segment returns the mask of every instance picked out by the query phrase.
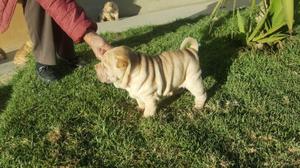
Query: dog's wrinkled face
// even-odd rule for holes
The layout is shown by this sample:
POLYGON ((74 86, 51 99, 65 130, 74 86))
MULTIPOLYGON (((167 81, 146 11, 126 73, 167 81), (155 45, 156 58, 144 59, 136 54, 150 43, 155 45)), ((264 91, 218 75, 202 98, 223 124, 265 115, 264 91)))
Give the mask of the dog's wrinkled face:
POLYGON ((132 52, 129 47, 121 46, 120 47, 116 47, 106 52, 101 60, 101 63, 96 64, 95 67, 98 79, 102 82, 105 83, 114 83, 122 79, 127 68, 130 64, 130 56, 132 52))

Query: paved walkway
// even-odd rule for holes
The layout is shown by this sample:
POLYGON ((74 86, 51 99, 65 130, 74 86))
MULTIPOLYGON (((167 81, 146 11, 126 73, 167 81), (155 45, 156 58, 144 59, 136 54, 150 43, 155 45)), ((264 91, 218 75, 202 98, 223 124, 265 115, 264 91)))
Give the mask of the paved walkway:
POLYGON ((196 17, 200 15, 202 15, 209 14, 212 10, 215 5, 216 1, 217 0, 210 0, 212 1, 194 4, 192 5, 175 8, 144 14, 126 18, 123 18, 117 21, 106 22, 102 22, 98 23, 98 33, 109 32, 120 32, 128 30, 129 28, 133 28, 142 26, 151 25, 157 25, 169 23, 177 20, 180 19, 191 17, 196 17))
POLYGON ((16 67, 13 63, 12 61, 13 57, 13 56, 15 52, 12 52, 7 54, 8 55, 8 59, 7 59, 2 62, 0 62, 0 85, 3 84, 7 83, 11 78, 16 71, 16 67))
MULTIPOLYGON (((98 23, 98 33, 109 32, 119 32, 128 30, 129 28, 133 28, 148 25, 159 25, 168 23, 173 22, 180 19, 187 18, 193 18, 202 15, 207 15, 211 13, 217 2, 217 0, 207 0, 205 1, 203 0, 191 5, 187 5, 180 7, 168 9, 166 10, 156 11, 149 13, 121 19, 117 21, 108 22, 104 22, 98 23)), ((245 6, 249 4, 249 0, 238 0, 237 3, 237 7, 245 6)), ((228 10, 232 10, 232 0, 228 0, 228 3, 223 6, 228 10)))

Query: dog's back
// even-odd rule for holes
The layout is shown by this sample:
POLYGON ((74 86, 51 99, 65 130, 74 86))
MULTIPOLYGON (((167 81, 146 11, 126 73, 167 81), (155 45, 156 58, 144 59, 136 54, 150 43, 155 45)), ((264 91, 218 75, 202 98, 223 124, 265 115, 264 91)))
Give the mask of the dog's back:
POLYGON ((141 68, 138 75, 143 76, 143 85, 148 85, 155 86, 157 95, 160 96, 167 96, 171 95, 173 90, 179 88, 184 87, 186 78, 191 74, 193 74, 200 70, 200 67, 198 59, 198 45, 197 41, 191 38, 186 38, 182 43, 180 49, 175 51, 167 51, 162 53, 158 56, 151 57, 142 55, 139 62, 139 67, 141 68))

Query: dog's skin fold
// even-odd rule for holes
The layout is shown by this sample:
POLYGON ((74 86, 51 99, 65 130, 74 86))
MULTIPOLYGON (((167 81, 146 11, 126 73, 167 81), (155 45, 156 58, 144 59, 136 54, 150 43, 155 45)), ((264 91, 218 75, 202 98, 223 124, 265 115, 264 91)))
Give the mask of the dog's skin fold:
POLYGON ((108 83, 113 83, 116 87, 124 89, 128 91, 130 96, 131 97, 137 100, 139 110, 144 111, 143 117, 148 117, 154 115, 156 111, 158 101, 163 97, 173 95, 173 92, 180 88, 184 88, 190 91, 195 97, 195 108, 199 109, 203 108, 206 98, 206 94, 201 76, 201 70, 198 55, 198 44, 195 39, 188 37, 183 41, 179 50, 175 51, 170 51, 164 52, 157 56, 151 57, 136 53, 129 48, 125 46, 116 47, 106 52, 101 63, 98 63, 95 67, 98 78, 101 82, 108 83))

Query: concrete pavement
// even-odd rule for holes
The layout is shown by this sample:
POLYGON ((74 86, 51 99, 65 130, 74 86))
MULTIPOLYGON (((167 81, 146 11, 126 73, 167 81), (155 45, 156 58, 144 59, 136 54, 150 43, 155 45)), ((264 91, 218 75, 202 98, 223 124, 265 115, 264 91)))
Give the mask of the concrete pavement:
MULTIPOLYGON (((153 11, 149 13, 141 14, 134 16, 125 18, 121 18, 121 19, 117 21, 103 22, 98 23, 98 29, 97 33, 110 32, 120 32, 128 30, 129 28, 133 28, 142 26, 151 25, 158 25, 170 23, 180 19, 189 18, 193 18, 202 15, 207 15, 211 13, 217 2, 217 0, 201 0, 196 3, 191 3, 181 6, 176 6, 172 8, 157 11, 153 11)), ((249 4, 249 0, 238 0, 237 3, 237 7, 247 6, 249 4)), ((230 10, 232 9, 232 0, 228 0, 226 4, 224 4, 225 9, 230 10)))
POLYGON ((7 83, 12 77, 16 72, 16 67, 13 63, 12 61, 13 57, 13 56, 15 52, 11 52, 7 54, 8 58, 2 62, 0 62, 0 85, 7 83))
POLYGON ((200 15, 209 14, 210 12, 213 8, 216 2, 216 0, 212 0, 208 2, 197 3, 192 5, 191 5, 173 8, 164 10, 151 12, 152 13, 142 14, 126 18, 123 18, 117 21, 103 22, 98 23, 98 33, 109 32, 119 32, 128 30, 130 28, 134 28, 142 26, 151 25, 157 25, 169 23, 177 20, 180 19, 191 17, 195 17, 200 15))

